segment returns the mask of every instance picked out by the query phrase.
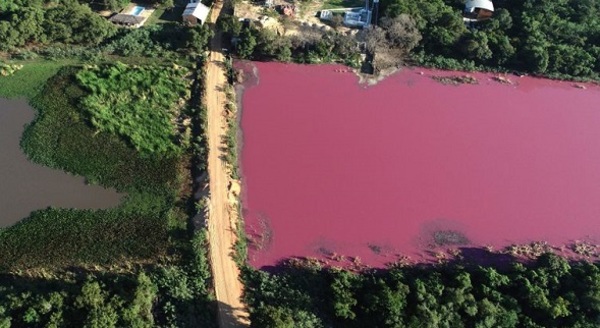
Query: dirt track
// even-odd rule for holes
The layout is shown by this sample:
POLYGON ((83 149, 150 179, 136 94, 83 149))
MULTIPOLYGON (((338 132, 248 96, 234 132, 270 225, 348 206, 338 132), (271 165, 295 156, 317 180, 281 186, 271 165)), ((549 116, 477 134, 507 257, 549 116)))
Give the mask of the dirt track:
POLYGON ((214 25, 222 9, 222 1, 216 1, 211 12, 210 21, 215 35, 211 44, 211 50, 206 70, 206 95, 205 100, 208 111, 208 142, 209 146, 208 161, 208 169, 210 181, 210 197, 208 227, 208 234, 210 246, 210 258, 219 313, 219 324, 220 328, 237 327, 244 327, 249 325, 248 314, 241 300, 243 287, 239 279, 240 272, 232 257, 233 249, 236 239, 236 218, 229 215, 228 190, 229 178, 225 164, 222 160, 224 153, 222 142, 222 138, 226 133, 226 124, 224 114, 226 99, 225 88, 227 84, 226 74, 223 64, 224 57, 221 52, 221 34, 214 25))

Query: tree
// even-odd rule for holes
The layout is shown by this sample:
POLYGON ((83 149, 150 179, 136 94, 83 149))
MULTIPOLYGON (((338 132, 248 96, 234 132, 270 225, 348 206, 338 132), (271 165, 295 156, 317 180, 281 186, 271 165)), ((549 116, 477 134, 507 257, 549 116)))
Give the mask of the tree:
POLYGON ((237 42, 236 49, 237 53, 241 58, 250 59, 257 45, 256 38, 250 28, 243 28, 240 34, 238 44, 237 42))
POLYGON ((406 14, 402 14, 392 19, 386 18, 382 19, 382 26, 386 32, 386 36, 390 45, 407 53, 411 51, 419 42, 423 38, 416 26, 415 20, 406 14))
POLYGON ((354 319, 356 316, 352 308, 357 305, 357 301, 354 295, 353 288, 354 290, 357 279, 352 273, 345 271, 340 271, 334 274, 334 279, 331 285, 334 312, 335 316, 345 319, 354 319))
POLYGON ((123 319, 127 322, 127 326, 133 328, 154 327, 154 319, 152 313, 153 305, 157 296, 158 289, 156 285, 152 282, 148 276, 143 273, 139 273, 137 280, 137 286, 135 290, 134 298, 129 307, 124 310, 123 319))
POLYGON ((488 45, 488 39, 487 35, 483 32, 475 30, 466 33, 462 41, 462 50, 465 55, 470 59, 479 60, 477 61, 483 62, 491 58, 493 54, 488 45))

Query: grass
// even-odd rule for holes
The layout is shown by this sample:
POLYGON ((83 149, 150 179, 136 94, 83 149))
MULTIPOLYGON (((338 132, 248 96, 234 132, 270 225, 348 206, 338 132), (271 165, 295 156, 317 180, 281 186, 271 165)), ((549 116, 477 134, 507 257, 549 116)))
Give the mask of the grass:
POLYGON ((9 271, 39 268, 61 268, 73 266, 150 261, 155 261, 168 254, 170 248, 172 235, 187 218, 185 214, 179 214, 174 211, 181 182, 180 173, 184 168, 184 158, 172 156, 143 156, 119 137, 106 133, 98 133, 87 121, 85 111, 79 107, 81 100, 87 93, 77 85, 74 77, 79 67, 65 67, 54 77, 50 79, 42 92, 31 100, 38 113, 36 120, 26 129, 21 144, 27 155, 37 163, 85 176, 90 182, 117 189, 128 194, 121 206, 110 210, 66 210, 48 209, 35 212, 28 218, 16 225, 0 230, 0 269, 9 271))
POLYGON ((120 63, 109 65, 87 67, 76 74, 79 84, 90 92, 82 98, 82 105, 90 115, 92 125, 100 131, 118 135, 128 140, 137 150, 146 154, 156 153, 167 154, 176 153, 181 150, 180 140, 175 122, 178 112, 176 107, 180 100, 185 99, 188 88, 185 78, 186 70, 180 67, 138 66, 130 66, 120 63))
POLYGON ((167 223, 161 215, 150 215, 142 213, 125 213, 119 210, 98 210, 48 209, 35 212, 28 218, 0 233, 0 270, 23 270, 40 267, 50 268, 90 264, 99 265, 106 265, 116 262, 114 260, 137 261, 164 256, 168 246, 167 223))
POLYGON ((356 0, 325 0, 321 9, 332 9, 347 8, 360 7, 364 5, 364 1, 356 0))
POLYGON ((185 11, 185 6, 176 6, 171 9, 157 8, 148 19, 145 24, 147 26, 155 24, 164 24, 176 22, 180 22, 184 9, 185 11))
POLYGON ((0 76, 0 97, 7 98, 13 98, 22 97, 31 98, 40 92, 44 86, 47 80, 58 72, 60 68, 72 62, 71 60, 52 61, 42 60, 35 61, 11 61, 11 63, 15 63, 23 65, 22 69, 16 72, 12 76, 4 77, 0 76))

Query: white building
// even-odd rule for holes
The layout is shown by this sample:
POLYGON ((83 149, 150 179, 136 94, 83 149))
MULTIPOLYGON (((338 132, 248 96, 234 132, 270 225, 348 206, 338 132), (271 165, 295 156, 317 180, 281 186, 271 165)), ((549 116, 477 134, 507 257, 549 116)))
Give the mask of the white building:
POLYGON ((469 20, 473 20, 476 21, 488 19, 492 16, 494 11, 494 7, 492 1, 488 0, 468 0, 465 5, 464 13, 464 17, 469 20))
POLYGON ((192 0, 186 7, 182 15, 183 20, 187 25, 192 26, 199 24, 201 25, 205 23, 207 18, 210 11, 210 8, 206 6, 200 2, 195 0, 192 0))
POLYGON ((364 8, 360 8, 356 10, 347 11, 344 16, 344 25, 351 27, 358 27, 363 28, 369 26, 371 21, 371 17, 372 11, 364 8))

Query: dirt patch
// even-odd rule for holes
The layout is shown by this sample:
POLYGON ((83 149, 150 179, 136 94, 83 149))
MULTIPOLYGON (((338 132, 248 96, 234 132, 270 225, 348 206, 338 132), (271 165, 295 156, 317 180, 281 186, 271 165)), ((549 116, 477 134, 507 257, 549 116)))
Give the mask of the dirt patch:
MULTIPOLYGON (((249 315, 242 302, 243 286, 239 278, 240 272, 232 256, 237 238, 237 212, 230 205, 228 197, 230 186, 228 170, 225 164, 222 160, 226 155, 222 144, 223 136, 227 135, 227 125, 223 114, 227 100, 226 92, 227 80, 222 50, 221 32, 216 30, 212 24, 215 35, 211 44, 211 50, 206 69, 206 95, 205 100, 208 111, 208 128, 207 132, 209 148, 208 157, 209 186, 210 190, 208 234, 210 248, 209 252, 216 299, 218 303, 220 327, 244 327, 249 325, 249 315)), ((223 2, 215 2, 211 13, 210 20, 215 23, 222 9, 223 2)))
POLYGON ((446 85, 453 85, 457 86, 463 84, 471 84, 473 85, 478 84, 478 80, 474 77, 470 75, 460 75, 456 76, 432 76, 431 78, 436 81, 446 85))

